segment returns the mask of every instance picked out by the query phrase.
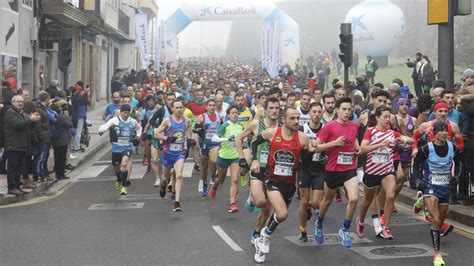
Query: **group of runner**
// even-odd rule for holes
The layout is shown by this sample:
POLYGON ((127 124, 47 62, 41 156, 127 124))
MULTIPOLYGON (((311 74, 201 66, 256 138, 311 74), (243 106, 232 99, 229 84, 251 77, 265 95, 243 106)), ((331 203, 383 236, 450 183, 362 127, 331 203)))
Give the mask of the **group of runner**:
POLYGON ((434 106, 435 119, 419 124, 407 111, 412 101, 404 97, 393 103, 399 112, 394 115, 386 102, 391 101, 388 91, 373 86, 370 92, 368 106, 358 118, 353 109, 353 100, 344 89, 336 88, 337 92, 310 94, 307 86, 296 88, 280 77, 271 78, 251 66, 238 66, 224 62, 205 65, 215 70, 195 72, 204 67, 191 61, 161 77, 161 84, 146 90, 153 112, 139 122, 130 116, 137 117, 137 89, 123 94, 121 107, 116 116, 99 128, 99 134, 110 130, 112 146, 112 160, 117 176, 116 188, 123 194, 127 194, 126 187, 130 185, 131 157, 138 140, 150 147, 150 163, 162 198, 169 192, 172 199, 172 211, 181 212, 184 160, 192 154, 202 177, 202 196, 214 199, 230 171, 229 213, 239 213, 237 201, 239 186, 244 187, 249 183, 250 193, 245 204, 246 209, 257 214, 251 240, 255 247, 254 261, 262 263, 270 250, 270 240, 278 225, 287 219, 289 206, 296 192, 300 201, 298 210, 300 241, 308 242, 307 223, 315 215, 314 234, 316 244, 324 244, 324 220, 337 193, 345 192, 347 206, 339 232, 344 247, 352 247, 352 241, 349 232, 354 216, 357 216, 355 230, 359 238, 365 238, 365 217, 370 209, 376 236, 386 239, 393 239, 394 235, 390 226, 392 214, 395 210, 394 201, 406 181, 414 156, 424 164, 423 192, 414 207, 417 212, 423 210, 431 223, 430 233, 435 254, 434 265, 444 265, 440 250, 440 238, 454 229, 443 221, 447 216, 453 164, 457 154, 463 150, 463 143, 456 124, 448 120, 449 105, 441 101, 434 106), (365 193, 358 214, 356 214, 360 189, 365 193), (426 145, 417 146, 421 139, 425 139, 426 145), (180 89, 175 82, 181 74, 180 89))

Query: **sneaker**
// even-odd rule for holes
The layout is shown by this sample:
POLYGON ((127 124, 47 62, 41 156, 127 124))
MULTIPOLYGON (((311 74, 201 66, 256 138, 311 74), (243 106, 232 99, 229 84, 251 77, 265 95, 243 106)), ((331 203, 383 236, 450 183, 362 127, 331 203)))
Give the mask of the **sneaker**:
POLYGON ((384 239, 386 239, 393 240, 393 236, 391 232, 391 228, 389 227, 384 226, 383 228, 382 235, 384 239))
POLYGON ((442 237, 447 236, 452 230, 453 232, 454 226, 446 222, 445 222, 441 225, 440 230, 440 236, 442 237))
POLYGON ((384 225, 384 214, 381 214, 379 217, 380 224, 383 225, 384 225))
POLYGON ((122 185, 121 181, 116 181, 115 184, 115 188, 116 190, 120 190, 122 186, 122 185))
POLYGON ((75 170, 75 167, 73 165, 69 164, 68 163, 65 167, 66 170, 72 170, 70 171, 75 170))
POLYGON ((195 171, 200 172, 200 168, 198 164, 195 164, 194 166, 194 170, 197 170, 195 171))
POLYGON ((261 230, 261 232, 259 238, 257 239, 255 244, 256 248, 260 249, 261 252, 266 254, 269 253, 270 247, 270 238, 271 236, 265 233, 266 227, 261 230))
POLYGON ((423 209, 423 203, 422 198, 418 198, 414 204, 413 207, 413 211, 416 215, 417 214, 423 209))
POLYGON ((154 187, 159 187, 161 182, 161 180, 159 179, 157 179, 154 184, 154 187))
POLYGON ((174 203, 176 200, 176 198, 175 193, 171 192, 173 193, 170 193, 170 201, 174 203))
POLYGON ((211 175, 210 178, 210 183, 212 186, 215 182, 216 176, 215 175, 211 175))
POLYGON ((148 164, 147 168, 146 173, 150 173, 152 169, 150 164, 149 166, 148 164))
POLYGON ((209 191, 209 196, 211 199, 215 199, 217 190, 212 186, 210 190, 209 191))
POLYGON ((317 226, 317 222, 316 224, 315 233, 315 241, 316 243, 321 245, 322 244, 323 244, 325 240, 324 237, 323 233, 322 226, 321 227, 317 226))
POLYGON ((120 194, 123 195, 127 195, 128 194, 127 189, 126 187, 122 186, 120 189, 120 194))
POLYGON ((167 187, 168 192, 171 193, 173 188, 172 183, 170 182, 167 187))
POLYGON ((300 231, 300 236, 299 240, 303 242, 308 242, 307 232, 305 231, 301 232, 300 231))
POLYGON ((347 229, 343 228, 342 227, 339 231, 339 235, 341 236, 342 240, 342 245, 347 248, 350 248, 352 245, 352 240, 349 233, 347 229))
POLYGON ((439 252, 439 251, 435 253, 433 260, 433 265, 436 266, 444 266, 445 264, 445 263, 442 257, 441 252, 439 252))
POLYGON ((422 211, 424 218, 425 222, 430 223, 432 222, 432 218, 430 213, 425 209, 423 209, 423 213, 422 211))
POLYGON ((336 192, 335 199, 336 202, 341 202, 342 200, 339 188, 336 192))
POLYGON ((379 220, 377 218, 374 222, 373 226, 374 226, 375 235, 380 238, 383 238, 382 233, 383 229, 381 225, 379 220))
POLYGON ((29 179, 25 179, 22 187, 26 189, 33 189, 37 187, 35 183, 29 179))
POLYGON ((207 184, 203 184, 203 186, 202 195, 201 193, 202 197, 207 197, 208 195, 208 186, 207 184))
POLYGON ((70 153, 70 154, 69 158, 72 159, 76 159, 77 158, 77 154, 75 153, 70 153))
POLYGON ((307 220, 308 221, 311 219, 312 215, 311 207, 308 207, 307 210, 307 218, 306 216, 307 220))
POLYGON ((181 207, 179 202, 177 201, 176 200, 173 204, 173 212, 181 212, 183 211, 181 207))
POLYGON ((228 211, 230 213, 238 213, 238 208, 236 203, 232 203, 231 202, 230 207, 228 211))
POLYGON ((245 203, 245 208, 250 212, 254 212, 255 208, 255 207, 252 202, 251 197, 251 196, 250 194, 245 203))
POLYGON ((254 246, 257 238, 258 239, 260 235, 258 234, 252 234, 250 240, 250 241, 254 246))
POLYGON ((148 162, 147 158, 143 158, 142 163, 143 166, 148 166, 148 162))
POLYGON ((312 214, 314 215, 315 219, 319 216, 319 208, 312 208, 312 214))
POLYGON ((160 189, 159 192, 160 198, 164 198, 166 195, 166 186, 160 185, 160 189))
POLYGON ((243 189, 244 188, 247 186, 248 182, 248 176, 246 175, 242 175, 240 179, 240 185, 243 189))
POLYGON ((259 213, 261 210, 261 208, 255 207, 254 206, 254 211, 255 213, 259 213))
POLYGON ((356 232, 357 236, 362 239, 363 238, 365 237, 365 232, 364 227, 365 229, 365 223, 361 223, 359 217, 356 220, 357 225, 356 232))
POLYGON ((264 254, 258 246, 256 241, 255 240, 254 245, 256 250, 254 255, 254 259, 256 263, 261 263, 265 262, 265 252, 264 254))

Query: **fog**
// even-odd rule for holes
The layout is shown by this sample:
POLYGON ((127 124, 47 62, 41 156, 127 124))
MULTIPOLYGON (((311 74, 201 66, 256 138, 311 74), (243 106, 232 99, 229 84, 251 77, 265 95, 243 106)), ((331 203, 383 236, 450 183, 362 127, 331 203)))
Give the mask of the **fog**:
MULTIPOLYGON (((261 21, 197 21, 192 23, 179 34, 179 57, 204 56, 218 56, 227 55, 243 57, 254 57, 258 59, 260 54, 260 47, 261 33, 260 29, 261 21)), ((364 1, 350 0, 289 0, 283 1, 261 0, 255 0, 252 2, 273 2, 295 20, 299 25, 300 31, 301 53, 303 58, 312 53, 324 51, 330 52, 334 48, 338 47, 339 40, 338 36, 340 23, 344 21, 347 12, 354 6, 364 1)), ((396 58, 412 56, 418 51, 433 55, 437 54, 437 25, 427 25, 427 0, 391 0, 404 12, 406 24, 404 34, 389 55, 389 57, 396 58)), ((474 31, 470 25, 474 25, 474 15, 455 17, 455 47, 457 64, 470 67, 474 66, 474 31)), ((183 1, 167 0, 158 0, 159 9, 159 19, 165 20, 180 6, 183 1)), ((384 18, 380 17, 380 22, 383 23, 384 18)))

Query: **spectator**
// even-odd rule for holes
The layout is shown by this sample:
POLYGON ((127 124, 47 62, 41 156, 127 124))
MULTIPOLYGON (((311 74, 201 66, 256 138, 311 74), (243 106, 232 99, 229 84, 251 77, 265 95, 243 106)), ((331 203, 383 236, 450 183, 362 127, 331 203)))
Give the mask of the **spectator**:
POLYGON ((206 112, 207 106, 207 102, 205 98, 204 97, 204 91, 201 89, 200 89, 196 91, 196 95, 194 101, 191 102, 186 105, 186 107, 190 109, 192 111, 193 115, 197 116, 202 114, 206 112))
POLYGON ((391 83, 388 88, 390 94, 391 102, 394 103, 391 107, 391 111, 394 115, 398 113, 398 109, 395 103, 397 103, 400 98, 402 97, 401 95, 400 86, 396 83, 391 83))
POLYGON ((121 77, 120 75, 120 71, 116 70, 116 71, 113 77, 112 76, 111 85, 111 91, 112 93, 116 92, 120 92, 122 87, 122 82, 120 81, 121 77))
POLYGON ((5 148, 8 158, 7 174, 8 194, 18 195, 22 195, 29 192, 27 192, 21 189, 20 176, 23 168, 24 158, 29 148, 29 143, 30 143, 28 131, 29 131, 29 124, 39 121, 41 118, 39 114, 34 113, 30 116, 24 114, 23 111, 24 101, 22 96, 17 95, 12 98, 12 107, 7 110, 5 114, 5 148))
POLYGON ((378 65, 376 61, 370 56, 367 56, 367 62, 365 66, 366 76, 370 84, 374 84, 374 80, 375 78, 376 72, 378 69, 378 65))
POLYGON ((421 52, 417 52, 416 54, 416 58, 413 62, 408 59, 406 64, 408 68, 413 68, 412 74, 411 76, 413 80, 415 92, 417 97, 422 93, 421 85, 419 81, 419 71, 418 67, 419 67, 418 63, 420 62, 422 58, 422 54, 421 52))
POLYGON ((85 122, 87 113, 87 104, 89 103, 88 88, 84 89, 84 85, 82 81, 78 81, 75 85, 73 94, 71 98, 75 116, 77 116, 72 119, 78 122, 75 125, 76 131, 76 135, 74 136, 72 150, 72 156, 75 157, 77 153, 81 151, 80 140, 81 140, 81 136, 85 122))
POLYGON ((47 179, 47 169, 44 167, 47 162, 49 152, 50 142, 50 122, 49 113, 52 113, 47 109, 50 109, 50 98, 49 94, 45 91, 41 91, 39 94, 39 101, 36 106, 36 110, 40 117, 41 118, 36 128, 38 137, 38 145, 35 157, 33 163, 33 177, 35 181, 39 182, 48 181, 52 181, 49 179, 47 179))
POLYGON ((68 146, 71 140, 71 136, 70 129, 73 128, 73 124, 72 120, 69 115, 68 106, 66 101, 62 100, 59 100, 53 103, 52 108, 58 115, 57 122, 55 126, 56 133, 51 142, 54 149, 54 167, 55 175, 56 179, 65 179, 69 178, 65 175, 65 170, 67 158, 67 154, 68 146))
POLYGON ((363 94, 363 98, 366 98, 368 93, 368 89, 366 85, 366 77, 362 75, 356 78, 356 89, 362 92, 363 94))
POLYGON ((313 72, 309 72, 309 75, 308 86, 310 93, 311 96, 313 96, 316 85, 316 81, 317 81, 315 76, 313 72))
POLYGON ((419 82, 421 82, 421 85, 423 93, 430 93, 430 91, 432 87, 432 82, 436 79, 433 67, 428 57, 429 56, 423 55, 422 58, 421 62, 422 64, 419 71, 419 82))
MULTIPOLYGON (((25 156, 22 173, 23 179, 22 184, 23 182, 23 188, 32 189, 36 187, 35 183, 29 178, 29 174, 33 172, 33 161, 37 151, 37 147, 39 142, 38 138, 37 129, 36 131, 37 122, 35 123, 30 123, 28 132, 29 136, 29 148, 25 156)), ((30 116, 36 112, 36 106, 34 102, 28 101, 23 97, 25 102, 23 110, 26 116, 30 116)))
POLYGON ((57 80, 52 80, 50 83, 50 84, 46 90, 45 91, 49 94, 51 99, 55 99, 57 97, 57 93, 61 90, 58 89, 59 83, 57 80))

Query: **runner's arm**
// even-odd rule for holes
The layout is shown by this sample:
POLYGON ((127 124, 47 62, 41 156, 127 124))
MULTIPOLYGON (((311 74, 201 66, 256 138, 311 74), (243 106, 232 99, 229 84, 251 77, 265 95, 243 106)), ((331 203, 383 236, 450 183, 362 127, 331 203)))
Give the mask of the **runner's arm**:
POLYGON ((166 141, 167 139, 167 137, 162 133, 164 132, 168 129, 170 122, 169 118, 165 118, 158 128, 156 128, 154 132, 155 138, 160 139, 158 140, 166 141))
POLYGON ((272 129, 267 129, 263 131, 261 135, 257 136, 257 137, 252 143, 251 152, 252 150, 252 160, 255 161, 257 160, 257 154, 258 146, 266 141, 268 141, 274 136, 276 132, 276 128, 270 128, 272 129))
POLYGON ((244 131, 239 134, 235 137, 236 148, 238 152, 240 159, 245 159, 245 156, 243 151, 242 140, 251 134, 253 134, 253 131, 255 127, 255 125, 258 125, 258 120, 255 120, 251 122, 248 127, 244 129, 244 131))
POLYGON ((115 117, 109 120, 104 124, 99 127, 98 132, 100 134, 102 134, 108 130, 109 130, 112 125, 118 125, 118 119, 119 118, 115 117))
POLYGON ((452 127, 454 136, 459 153, 462 153, 464 149, 464 141, 458 125, 453 123, 452 122, 452 127))
POLYGON ((133 120, 135 125, 136 137, 138 140, 141 137, 142 133, 142 127, 140 123, 138 121, 134 120, 133 120))

